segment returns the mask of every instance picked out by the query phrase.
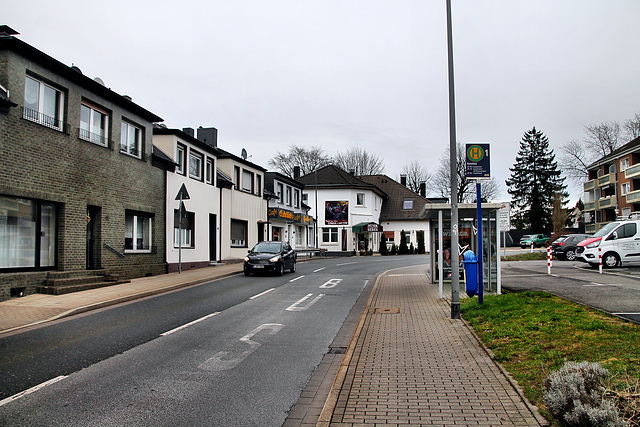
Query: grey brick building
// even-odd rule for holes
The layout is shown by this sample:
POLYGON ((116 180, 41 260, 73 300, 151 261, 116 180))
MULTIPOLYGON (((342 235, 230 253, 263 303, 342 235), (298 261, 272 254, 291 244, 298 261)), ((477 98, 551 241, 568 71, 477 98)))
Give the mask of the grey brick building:
POLYGON ((18 39, 10 27, 0 26, 0 300, 32 293, 54 274, 98 271, 102 274, 115 274, 124 279, 166 272, 165 253, 165 171, 173 166, 171 159, 153 154, 153 123, 163 120, 159 117, 106 87, 101 80, 86 76, 76 67, 70 67, 18 39))

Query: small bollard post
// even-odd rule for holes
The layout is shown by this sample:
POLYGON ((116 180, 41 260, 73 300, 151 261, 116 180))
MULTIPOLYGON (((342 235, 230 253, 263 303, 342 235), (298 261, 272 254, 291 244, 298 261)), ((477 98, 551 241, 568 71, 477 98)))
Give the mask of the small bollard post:
POLYGON ((534 245, 533 237, 531 241, 530 253, 533 253, 534 245))
POLYGON ((599 246, 598 250, 599 266, 599 274, 602 274, 603 272, 602 255, 602 250, 599 246))
POLYGON ((551 247, 548 247, 547 250, 547 256, 548 254, 547 261, 548 272, 549 276, 551 274, 552 260, 552 256, 551 247))

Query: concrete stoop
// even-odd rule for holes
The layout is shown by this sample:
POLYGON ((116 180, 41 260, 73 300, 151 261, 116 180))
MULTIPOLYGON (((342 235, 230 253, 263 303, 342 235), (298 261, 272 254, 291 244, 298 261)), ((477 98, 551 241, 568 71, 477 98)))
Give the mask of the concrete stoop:
POLYGON ((52 272, 48 273, 43 285, 37 287, 37 292, 42 294, 59 295, 93 289, 125 283, 129 283, 131 280, 120 280, 118 276, 107 273, 106 270, 82 270, 78 271, 52 272))

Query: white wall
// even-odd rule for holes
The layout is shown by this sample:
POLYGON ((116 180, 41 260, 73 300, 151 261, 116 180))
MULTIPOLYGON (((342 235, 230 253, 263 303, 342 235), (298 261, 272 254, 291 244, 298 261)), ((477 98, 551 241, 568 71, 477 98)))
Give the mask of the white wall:
POLYGON ((416 249, 418 248, 417 231, 424 230, 424 242, 426 251, 430 253, 430 244, 429 239, 430 231, 430 222, 427 220, 407 220, 403 221, 384 221, 382 223, 384 231, 394 231, 394 241, 397 247, 400 245, 401 231, 405 230, 407 237, 407 244, 409 247, 412 242, 416 249))

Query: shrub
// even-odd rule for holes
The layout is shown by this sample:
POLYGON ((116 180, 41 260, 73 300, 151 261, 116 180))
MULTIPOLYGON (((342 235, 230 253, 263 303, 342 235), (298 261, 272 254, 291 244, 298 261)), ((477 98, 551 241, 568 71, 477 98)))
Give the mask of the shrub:
POLYGON ((417 231, 417 238, 418 242, 417 253, 420 254, 424 254, 426 251, 425 247, 424 238, 425 233, 424 230, 421 230, 417 231))
POLYGON ((391 250, 390 251, 390 255, 396 255, 398 251, 398 249, 396 245, 394 244, 396 243, 392 244, 391 250))
POLYGON ((585 361, 580 363, 566 362, 562 368, 551 373, 545 382, 543 398, 546 405, 552 415, 571 426, 608 426, 612 427, 625 426, 626 424, 621 421, 617 410, 612 402, 604 397, 604 390, 603 381, 609 376, 609 372, 598 363, 590 363, 585 361))
POLYGON ((380 248, 379 253, 382 255, 388 255, 389 253, 389 251, 387 245, 387 239, 385 235, 383 233, 381 237, 380 248))
POLYGON ((398 251, 400 255, 408 254, 409 253, 409 249, 407 243, 407 239, 406 232, 402 229, 401 234, 400 245, 398 251))

